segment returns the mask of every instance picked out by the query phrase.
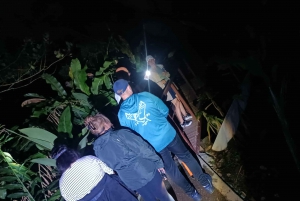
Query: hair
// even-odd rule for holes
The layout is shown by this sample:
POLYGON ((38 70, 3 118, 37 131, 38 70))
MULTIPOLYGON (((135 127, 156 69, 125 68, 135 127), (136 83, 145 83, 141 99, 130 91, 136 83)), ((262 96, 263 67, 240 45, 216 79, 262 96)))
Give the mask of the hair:
POLYGON ((113 126, 111 122, 107 117, 102 114, 97 114, 94 116, 89 116, 85 118, 84 122, 85 126, 87 126, 91 125, 94 129, 90 129, 90 132, 95 135, 98 135, 103 133, 106 129, 111 127, 113 126))
POLYGON ((130 76, 126 71, 120 70, 122 71, 115 72, 116 79, 118 80, 119 79, 123 79, 129 81, 130 80, 130 76))
POLYGON ((54 159, 56 159, 56 164, 57 168, 61 174, 65 172, 71 165, 73 163, 78 159, 81 157, 78 151, 75 150, 67 147, 66 145, 62 144, 58 145, 56 145, 51 151, 51 157, 54 159))

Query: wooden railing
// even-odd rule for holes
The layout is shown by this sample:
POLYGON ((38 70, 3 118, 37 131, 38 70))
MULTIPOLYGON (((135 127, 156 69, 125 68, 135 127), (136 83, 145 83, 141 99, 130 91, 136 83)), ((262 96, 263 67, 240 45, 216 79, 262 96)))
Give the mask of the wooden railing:
MULTIPOLYGON (((162 94, 161 97, 162 99, 167 94, 171 87, 176 94, 177 98, 180 102, 181 102, 188 113, 192 115, 194 119, 197 119, 194 113, 189 105, 182 96, 175 85, 173 84, 173 80, 175 76, 173 75, 167 82, 164 89, 162 94)), ((184 140, 190 148, 192 150, 197 154, 196 150, 195 149, 185 134, 177 124, 174 120, 172 116, 169 114, 170 119, 172 120, 174 125, 176 125, 177 129, 176 129, 180 134, 184 140)), ((180 74, 189 85, 191 88, 191 85, 189 84, 184 76, 180 70, 178 68, 178 70, 180 74)))

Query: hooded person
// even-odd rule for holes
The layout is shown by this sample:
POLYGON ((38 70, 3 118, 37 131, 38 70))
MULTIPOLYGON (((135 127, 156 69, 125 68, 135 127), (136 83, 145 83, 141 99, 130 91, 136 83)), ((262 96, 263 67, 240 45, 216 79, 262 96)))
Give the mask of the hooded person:
POLYGON ((142 136, 147 141, 151 144, 160 155, 162 157, 167 175, 191 197, 196 201, 201 201, 201 196, 198 192, 182 174, 172 158, 171 153, 175 154, 176 156, 186 164, 193 173, 194 176, 209 193, 213 193, 214 189, 211 176, 203 172, 200 165, 186 147, 175 130, 168 121, 167 118, 169 111, 168 107, 164 104, 162 100, 152 94, 146 92, 142 92, 134 95, 131 88, 126 80, 121 79, 116 81, 113 86, 114 92, 121 96, 123 102, 120 107, 118 114, 119 121, 122 126, 128 127, 134 130, 142 136))

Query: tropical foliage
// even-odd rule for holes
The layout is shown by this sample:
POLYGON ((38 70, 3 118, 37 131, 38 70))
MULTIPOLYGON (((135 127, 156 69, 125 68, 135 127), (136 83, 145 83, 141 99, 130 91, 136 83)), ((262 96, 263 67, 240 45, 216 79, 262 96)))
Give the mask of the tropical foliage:
MULTIPOLYGON (((58 187, 57 173, 55 167, 55 160, 49 158, 49 152, 53 147, 56 140, 61 139, 81 151, 89 144, 88 137, 89 134, 86 128, 81 126, 86 116, 98 113, 99 111, 91 101, 91 97, 98 97, 103 107, 116 104, 112 90, 112 77, 115 67, 114 67, 120 57, 116 55, 120 52, 127 57, 131 62, 135 63, 135 58, 131 51, 127 42, 120 36, 116 38, 110 37, 108 43, 96 43, 92 46, 87 45, 83 46, 78 45, 82 54, 78 55, 78 58, 72 59, 72 55, 71 51, 72 44, 67 42, 69 50, 57 50, 53 53, 57 61, 64 61, 59 68, 59 74, 66 82, 62 84, 57 74, 49 72, 50 66, 45 65, 46 51, 39 51, 40 55, 35 58, 36 62, 32 64, 34 66, 38 64, 43 65, 37 72, 31 72, 37 67, 31 67, 32 70, 25 72, 18 77, 8 77, 3 83, 11 82, 9 86, 5 84, 0 86, 4 87, 3 93, 14 87, 14 83, 20 83, 19 87, 27 85, 32 83, 32 78, 41 79, 50 86, 54 93, 39 94, 35 93, 28 93, 23 96, 27 98, 21 105, 23 107, 29 107, 33 109, 31 115, 25 122, 26 128, 20 128, 16 126, 10 129, 0 126, 0 199, 41 200, 52 200, 62 199, 58 187), (11 155, 25 154, 26 156, 20 156, 16 159, 11 155), (67 65, 68 57, 70 63, 67 65)), ((20 58, 27 54, 27 49, 23 48, 15 63, 19 62, 23 64, 33 59, 28 57, 26 61, 20 58)), ((46 47, 33 44, 38 49, 42 49, 46 47)))

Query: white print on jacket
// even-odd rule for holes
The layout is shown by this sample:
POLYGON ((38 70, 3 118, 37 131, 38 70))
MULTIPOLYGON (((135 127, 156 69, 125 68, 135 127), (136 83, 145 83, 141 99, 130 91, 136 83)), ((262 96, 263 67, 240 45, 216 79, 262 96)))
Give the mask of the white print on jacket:
POLYGON ((146 115, 146 104, 142 101, 140 101, 139 104, 138 112, 136 113, 125 113, 125 117, 129 120, 131 120, 135 121, 135 125, 139 125, 137 124, 142 123, 142 126, 147 125, 148 121, 152 121, 146 117, 150 116, 150 113, 147 113, 146 115))

